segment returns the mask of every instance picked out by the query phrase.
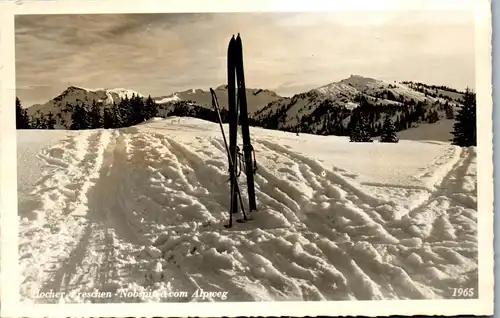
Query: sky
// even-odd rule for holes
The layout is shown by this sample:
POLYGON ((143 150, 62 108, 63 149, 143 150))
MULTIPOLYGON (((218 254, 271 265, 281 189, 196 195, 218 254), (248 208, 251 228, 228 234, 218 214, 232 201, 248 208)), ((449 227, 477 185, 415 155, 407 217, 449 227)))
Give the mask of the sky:
POLYGON ((209 89, 226 83, 226 59, 227 45, 232 35, 240 32, 243 44, 246 87, 270 89, 285 97, 346 78, 353 74, 393 81, 410 80, 462 89, 475 87, 474 45, 474 16, 472 11, 423 11, 337 12, 323 13, 199 13, 88 15, 22 15, 16 17, 16 80, 17 94, 24 106, 45 102, 55 97, 70 85, 92 88, 128 88, 154 97, 194 88, 209 89))

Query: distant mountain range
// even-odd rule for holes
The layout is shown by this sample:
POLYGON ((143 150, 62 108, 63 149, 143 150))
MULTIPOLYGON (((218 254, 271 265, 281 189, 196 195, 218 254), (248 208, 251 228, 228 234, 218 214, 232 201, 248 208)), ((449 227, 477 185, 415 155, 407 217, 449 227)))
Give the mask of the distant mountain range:
MULTIPOLYGON (((446 106, 454 109, 460 103, 463 93, 451 88, 411 82, 390 82, 353 74, 350 77, 289 97, 283 97, 270 90, 251 88, 247 89, 248 111, 254 125, 275 129, 325 134, 342 134, 348 125, 351 114, 369 107, 372 114, 374 127, 382 120, 379 113, 389 113, 395 121, 408 117, 410 122, 426 121, 429 116, 434 121, 444 118, 446 106), (419 119, 411 120, 410 114, 419 111, 419 119)), ((59 95, 43 104, 34 105, 28 108, 28 114, 33 115, 40 113, 46 114, 50 112, 58 118, 68 122, 70 114, 65 113, 65 105, 80 103, 91 105, 94 101, 103 105, 119 104, 127 95, 130 99, 133 94, 144 97, 144 95, 129 89, 90 89, 74 86, 70 86, 59 95)), ((160 107, 160 115, 165 115, 179 103, 192 108, 211 108, 211 96, 209 90, 197 89, 191 89, 157 97, 152 97, 160 107)), ((221 107, 227 108, 227 85, 221 85, 215 89, 221 107)), ((408 128, 408 124, 400 124, 400 130, 408 128)))
MULTIPOLYGON (((194 89, 174 93, 166 96, 152 98, 159 104, 164 104, 179 101, 188 101, 201 106, 212 107, 210 90, 194 89)), ((270 102, 282 99, 283 98, 273 91, 262 89, 247 88, 246 93, 249 113, 253 113, 259 110, 270 102)), ((227 89, 227 85, 221 85, 214 89, 216 93, 219 103, 222 108, 227 108, 228 100, 227 89)))

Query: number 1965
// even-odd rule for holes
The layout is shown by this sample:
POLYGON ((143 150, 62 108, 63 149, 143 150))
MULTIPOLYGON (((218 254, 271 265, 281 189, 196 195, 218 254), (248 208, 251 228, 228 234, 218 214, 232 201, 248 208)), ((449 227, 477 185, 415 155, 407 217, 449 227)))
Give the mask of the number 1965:
POLYGON ((475 293, 475 292, 474 288, 452 288, 453 290, 453 297, 474 297, 475 293))

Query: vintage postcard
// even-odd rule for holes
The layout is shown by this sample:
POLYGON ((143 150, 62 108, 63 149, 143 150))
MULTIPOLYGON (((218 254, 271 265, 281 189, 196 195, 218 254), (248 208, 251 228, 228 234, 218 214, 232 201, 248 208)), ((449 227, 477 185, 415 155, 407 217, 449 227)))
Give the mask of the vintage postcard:
POLYGON ((226 316, 453 315, 493 313, 493 190, 491 65, 491 22, 489 1, 315 1, 273 1, 241 2, 219 1, 76 1, 4 3, 1 24, 1 110, 2 314, 6 316, 226 316))

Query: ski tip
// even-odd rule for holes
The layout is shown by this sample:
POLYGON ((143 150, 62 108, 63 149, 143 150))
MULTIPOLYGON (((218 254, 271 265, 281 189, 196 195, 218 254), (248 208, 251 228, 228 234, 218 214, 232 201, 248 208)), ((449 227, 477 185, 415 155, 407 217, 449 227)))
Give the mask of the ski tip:
POLYGON ((241 50, 242 44, 242 40, 240 36, 239 37, 239 33, 235 41, 235 44, 238 50, 241 50))
POLYGON ((236 40, 234 36, 234 33, 229 42, 229 44, 228 49, 232 47, 236 42, 236 40))

